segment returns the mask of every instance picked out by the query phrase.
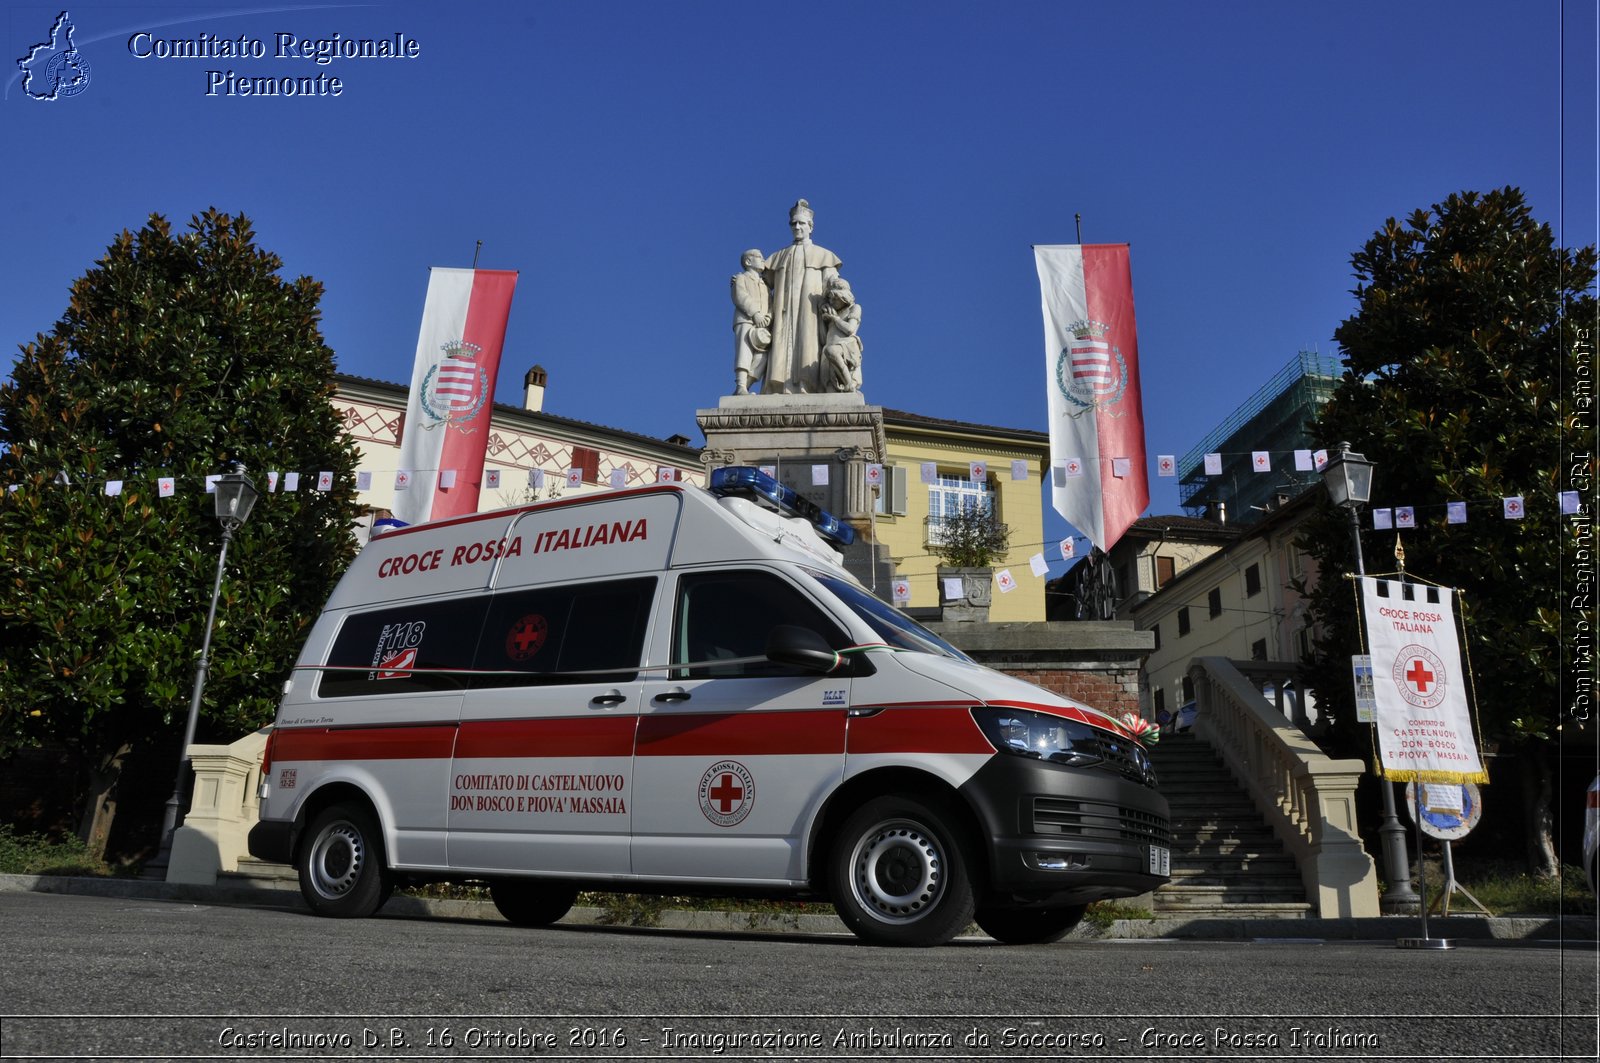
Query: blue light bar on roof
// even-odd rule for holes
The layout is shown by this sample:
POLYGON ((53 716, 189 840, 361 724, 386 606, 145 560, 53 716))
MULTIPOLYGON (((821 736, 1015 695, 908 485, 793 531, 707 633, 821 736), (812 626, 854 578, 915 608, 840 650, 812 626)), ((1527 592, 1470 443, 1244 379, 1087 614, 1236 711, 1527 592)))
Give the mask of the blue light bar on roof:
POLYGON ((754 467, 730 466, 712 470, 709 488, 714 495, 752 498, 770 503, 783 513, 805 519, 825 538, 841 546, 850 546, 855 540, 855 530, 842 520, 821 509, 813 502, 754 467))

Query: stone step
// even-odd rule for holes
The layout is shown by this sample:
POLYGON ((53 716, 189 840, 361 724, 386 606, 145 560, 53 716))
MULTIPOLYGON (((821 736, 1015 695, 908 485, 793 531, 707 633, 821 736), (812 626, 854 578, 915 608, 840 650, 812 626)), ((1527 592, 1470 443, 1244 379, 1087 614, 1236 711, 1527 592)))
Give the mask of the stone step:
POLYGON ((258 888, 299 890, 298 872, 292 866, 261 861, 251 857, 241 857, 237 872, 218 872, 218 882, 258 888))
POLYGON ((1257 887, 1252 884, 1219 885, 1213 884, 1179 885, 1167 885, 1156 891, 1155 898, 1170 907, 1185 907, 1207 906, 1231 908, 1236 905, 1284 904, 1309 906, 1302 888, 1296 883, 1294 888, 1257 887))
POLYGON ((1247 873, 1251 875, 1283 875, 1298 878, 1296 866, 1292 858, 1280 853, 1252 853, 1248 852, 1218 853, 1172 852, 1171 863, 1174 876, 1194 872, 1211 873, 1225 871, 1237 874, 1247 873))

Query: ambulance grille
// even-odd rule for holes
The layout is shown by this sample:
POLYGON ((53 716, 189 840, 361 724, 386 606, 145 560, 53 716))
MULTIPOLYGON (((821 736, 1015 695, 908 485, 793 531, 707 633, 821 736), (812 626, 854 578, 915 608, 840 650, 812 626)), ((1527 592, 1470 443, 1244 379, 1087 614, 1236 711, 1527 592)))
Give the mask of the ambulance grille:
POLYGON ((1053 834, 1136 842, 1166 846, 1170 844, 1170 828, 1167 818, 1155 814, 1111 804, 1036 795, 1033 800, 1033 832, 1037 834, 1053 834))
POLYGON ((1137 742, 1095 731, 1094 751, 1102 758, 1101 768, 1114 771, 1126 778, 1153 788, 1157 782, 1147 754, 1137 742))

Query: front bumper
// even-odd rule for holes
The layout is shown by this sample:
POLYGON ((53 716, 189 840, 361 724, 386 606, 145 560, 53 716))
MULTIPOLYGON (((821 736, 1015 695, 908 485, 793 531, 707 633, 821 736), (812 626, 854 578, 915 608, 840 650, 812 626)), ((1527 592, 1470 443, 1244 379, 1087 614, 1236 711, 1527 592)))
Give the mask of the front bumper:
POLYGON ((1155 871, 1171 853, 1170 809, 1160 793, 1111 771, 1098 768, 1075 768, 998 753, 960 789, 982 822, 989 845, 989 894, 1009 902, 1060 905, 1139 895, 1168 882, 1168 876, 1155 871))

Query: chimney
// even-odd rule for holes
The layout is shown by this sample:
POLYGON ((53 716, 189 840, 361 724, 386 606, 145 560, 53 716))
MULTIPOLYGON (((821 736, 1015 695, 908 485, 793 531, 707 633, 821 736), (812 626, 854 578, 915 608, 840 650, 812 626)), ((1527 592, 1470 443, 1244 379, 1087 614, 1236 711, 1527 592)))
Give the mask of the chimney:
POLYGON ((525 398, 524 405, 525 409, 531 412, 541 412, 544 398, 547 378, 546 370, 542 366, 534 365, 525 376, 525 398))
POLYGON ((1213 500, 1207 504, 1207 518, 1221 524, 1227 524, 1227 514, 1226 503, 1221 500, 1213 500))

